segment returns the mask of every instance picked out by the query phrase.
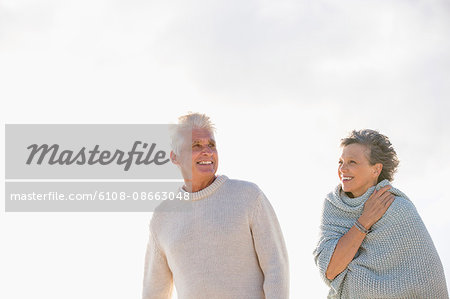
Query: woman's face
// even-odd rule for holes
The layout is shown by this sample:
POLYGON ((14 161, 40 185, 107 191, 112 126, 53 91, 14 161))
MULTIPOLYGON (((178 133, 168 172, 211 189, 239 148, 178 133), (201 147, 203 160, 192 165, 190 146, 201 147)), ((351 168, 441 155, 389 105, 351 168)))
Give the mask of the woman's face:
POLYGON ((377 181, 382 169, 382 164, 378 163, 374 165, 370 164, 367 158, 370 154, 370 149, 363 145, 354 143, 343 147, 341 156, 339 160, 339 164, 338 173, 344 192, 350 193, 354 197, 358 197, 362 195, 371 187, 377 184, 377 181))

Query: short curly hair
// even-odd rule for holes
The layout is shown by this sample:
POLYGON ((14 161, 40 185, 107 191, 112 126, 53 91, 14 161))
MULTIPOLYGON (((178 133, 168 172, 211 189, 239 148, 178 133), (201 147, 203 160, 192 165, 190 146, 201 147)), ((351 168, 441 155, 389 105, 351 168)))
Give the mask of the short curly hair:
POLYGON ((368 156, 369 163, 373 165, 380 162, 383 166, 382 170, 378 178, 378 183, 386 179, 393 182, 393 177, 399 164, 399 160, 395 151, 391 143, 387 137, 374 130, 368 129, 364 129, 362 130, 353 130, 348 137, 341 139, 341 148, 354 143, 364 145, 370 150, 370 154, 368 156))

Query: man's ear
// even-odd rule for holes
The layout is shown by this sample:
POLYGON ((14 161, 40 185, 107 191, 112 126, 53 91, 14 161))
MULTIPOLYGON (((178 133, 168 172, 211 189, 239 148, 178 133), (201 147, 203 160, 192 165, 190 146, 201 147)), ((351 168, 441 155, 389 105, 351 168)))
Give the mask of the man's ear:
POLYGON ((178 158, 176 154, 172 151, 170 153, 170 158, 173 164, 178 165, 179 165, 179 163, 177 159, 178 158))

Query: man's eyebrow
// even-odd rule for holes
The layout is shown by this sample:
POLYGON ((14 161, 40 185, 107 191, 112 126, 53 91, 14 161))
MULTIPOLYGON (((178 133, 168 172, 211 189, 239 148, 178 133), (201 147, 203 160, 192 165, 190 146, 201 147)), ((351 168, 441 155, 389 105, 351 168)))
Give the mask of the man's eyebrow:
POLYGON ((192 143, 197 142, 205 141, 210 142, 216 142, 215 139, 209 138, 211 139, 204 138, 200 138, 202 139, 196 139, 192 140, 192 143))

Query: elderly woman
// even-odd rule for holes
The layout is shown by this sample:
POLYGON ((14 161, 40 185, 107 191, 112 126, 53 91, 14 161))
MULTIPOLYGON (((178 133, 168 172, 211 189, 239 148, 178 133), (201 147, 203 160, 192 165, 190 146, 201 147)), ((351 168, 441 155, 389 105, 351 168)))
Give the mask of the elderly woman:
POLYGON ((341 184, 331 193, 325 199, 320 230, 320 240, 314 253, 316 263, 324 280, 330 288, 328 298, 430 298, 449 298, 442 265, 431 238, 415 207, 408 197, 390 184, 399 162, 396 153, 387 137, 373 130, 362 130, 353 132, 341 142, 342 152, 339 162, 338 173, 341 184))
POLYGON ((260 299, 287 299, 289 295, 289 277, 287 253, 281 230, 274 211, 264 193, 253 183, 231 179, 223 175, 216 176, 219 158, 212 123, 206 115, 194 113, 182 117, 173 138, 172 162, 179 167, 185 182, 181 192, 188 192, 191 200, 184 202, 186 208, 180 213, 169 213, 164 211, 164 206, 172 202, 163 202, 153 216, 150 226, 150 234, 145 263, 143 299, 169 299, 175 284, 179 299, 227 299, 231 298, 260 299))

